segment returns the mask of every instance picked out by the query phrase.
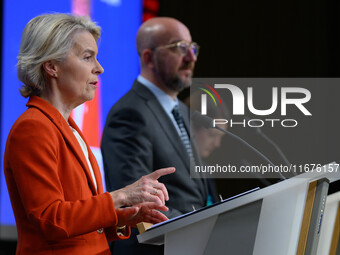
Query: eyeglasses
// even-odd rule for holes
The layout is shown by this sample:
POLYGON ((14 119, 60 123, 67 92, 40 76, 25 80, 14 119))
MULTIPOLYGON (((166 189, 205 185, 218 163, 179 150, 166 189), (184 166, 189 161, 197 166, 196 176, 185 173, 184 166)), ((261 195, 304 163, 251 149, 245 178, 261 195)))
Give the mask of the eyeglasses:
POLYGON ((198 44, 194 42, 188 43, 185 41, 181 41, 167 45, 161 46, 156 47, 155 50, 157 49, 172 48, 176 47, 179 53, 184 56, 187 55, 189 48, 196 57, 197 57, 199 53, 199 49, 200 47, 198 44))

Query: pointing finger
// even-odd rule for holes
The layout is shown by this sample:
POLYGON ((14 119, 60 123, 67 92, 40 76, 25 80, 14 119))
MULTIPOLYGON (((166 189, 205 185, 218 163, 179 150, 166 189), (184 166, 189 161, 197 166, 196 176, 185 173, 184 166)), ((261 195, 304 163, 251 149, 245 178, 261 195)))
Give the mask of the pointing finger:
POLYGON ((170 174, 174 172, 175 172, 175 168, 173 167, 169 167, 171 168, 165 168, 157 170, 152 173, 148 175, 151 179, 156 180, 162 176, 170 174))

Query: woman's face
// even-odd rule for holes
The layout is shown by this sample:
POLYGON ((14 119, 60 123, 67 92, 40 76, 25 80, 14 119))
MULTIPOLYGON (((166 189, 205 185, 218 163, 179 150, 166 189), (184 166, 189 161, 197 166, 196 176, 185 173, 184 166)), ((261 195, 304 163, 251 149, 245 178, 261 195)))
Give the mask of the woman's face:
POLYGON ((57 81, 57 85, 61 95, 63 103, 74 105, 76 106, 94 98, 95 92, 98 85, 98 75, 104 72, 104 70, 97 60, 97 55, 98 51, 96 42, 93 36, 88 31, 84 31, 78 32, 74 35, 74 44, 70 51, 69 51, 65 60, 57 64, 57 73, 58 77, 57 81))

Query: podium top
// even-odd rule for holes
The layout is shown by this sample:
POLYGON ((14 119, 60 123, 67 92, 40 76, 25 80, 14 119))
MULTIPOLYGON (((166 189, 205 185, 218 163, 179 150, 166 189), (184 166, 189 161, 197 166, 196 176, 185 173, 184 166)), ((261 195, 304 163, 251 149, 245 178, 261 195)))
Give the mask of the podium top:
POLYGON ((307 189, 307 184, 313 181, 325 178, 332 182, 340 180, 340 170, 339 164, 333 162, 329 164, 294 177, 253 192, 238 196, 234 199, 232 198, 226 202, 216 204, 215 206, 206 207, 178 218, 174 220, 170 220, 149 229, 144 233, 137 236, 139 242, 149 244, 157 244, 159 245, 164 243, 164 235, 167 233, 200 221, 227 211, 229 211, 247 204, 264 199, 277 193, 305 184, 303 189, 307 189))
POLYGON ((215 203, 211 205, 204 207, 201 208, 178 216, 170 219, 166 221, 164 221, 160 223, 154 224, 151 228, 147 229, 150 230, 164 225, 180 219, 196 213, 198 213, 204 210, 220 205, 220 204, 228 202, 232 200, 248 194, 256 191, 260 189, 259 187, 252 189, 242 193, 236 195, 223 200, 215 203))

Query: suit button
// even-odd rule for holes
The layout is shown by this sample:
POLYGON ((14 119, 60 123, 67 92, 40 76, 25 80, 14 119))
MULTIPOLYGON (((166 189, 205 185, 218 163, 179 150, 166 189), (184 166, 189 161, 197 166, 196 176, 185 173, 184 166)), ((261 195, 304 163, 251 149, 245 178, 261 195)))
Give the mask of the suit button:
POLYGON ((102 234, 104 232, 103 228, 99 229, 96 231, 100 234, 102 234))

